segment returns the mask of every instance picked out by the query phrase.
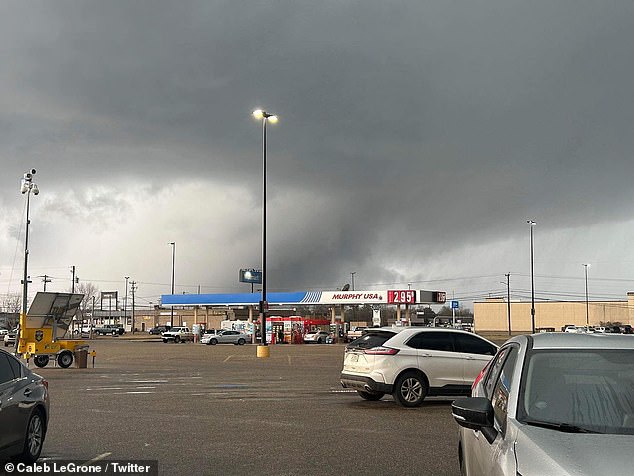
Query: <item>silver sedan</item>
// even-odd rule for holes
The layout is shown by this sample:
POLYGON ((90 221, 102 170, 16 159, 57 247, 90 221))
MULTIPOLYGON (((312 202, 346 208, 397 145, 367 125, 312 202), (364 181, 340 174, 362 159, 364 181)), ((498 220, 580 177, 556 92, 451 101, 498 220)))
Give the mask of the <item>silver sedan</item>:
POLYGON ((634 337, 599 334, 545 333, 513 338, 501 347, 497 355, 482 372, 472 387, 472 397, 457 400, 451 405, 454 418, 460 426, 458 454, 462 474, 469 475, 613 475, 632 475, 631 451, 634 446, 634 337))
POLYGON ((231 330, 221 330, 215 333, 204 334, 201 340, 201 343, 209 345, 224 344, 230 344, 243 345, 248 342, 250 342, 250 337, 246 334, 239 331, 231 330))

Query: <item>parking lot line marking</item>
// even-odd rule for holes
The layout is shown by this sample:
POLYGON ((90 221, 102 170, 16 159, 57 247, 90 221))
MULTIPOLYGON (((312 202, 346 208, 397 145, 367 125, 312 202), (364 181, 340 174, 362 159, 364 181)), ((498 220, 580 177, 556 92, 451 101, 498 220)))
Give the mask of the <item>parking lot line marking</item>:
POLYGON ((127 382, 132 383, 168 383, 168 380, 130 380, 127 382))
POLYGON ((288 361, 289 366, 290 366, 292 365, 291 360, 291 356, 289 355, 287 355, 288 361))
POLYGON ((227 356, 223 362, 224 363, 225 363, 230 360, 233 356, 234 355, 231 355, 227 356))
POLYGON ((137 386, 134 388, 139 389, 156 389, 156 387, 154 386, 137 386))
POLYGON ((97 387, 95 388, 86 388, 87 391, 91 391, 108 390, 123 390, 123 387, 97 387))
POLYGON ((108 453, 104 453, 84 463, 84 465, 89 465, 97 461, 99 461, 111 455, 112 453, 110 452, 106 452, 108 453))

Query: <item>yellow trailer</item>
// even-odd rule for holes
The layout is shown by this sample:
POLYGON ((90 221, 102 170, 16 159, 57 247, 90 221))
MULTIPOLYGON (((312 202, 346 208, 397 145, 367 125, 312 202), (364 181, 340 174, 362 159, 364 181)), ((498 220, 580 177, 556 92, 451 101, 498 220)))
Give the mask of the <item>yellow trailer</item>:
POLYGON ((67 368, 71 366, 77 352, 87 350, 88 346, 84 341, 72 338, 70 327, 73 319, 79 310, 84 294, 43 292, 38 292, 26 315, 21 314, 18 337, 18 353, 28 360, 32 356, 36 366, 43 367, 47 365, 51 359, 55 359, 60 367, 67 368))

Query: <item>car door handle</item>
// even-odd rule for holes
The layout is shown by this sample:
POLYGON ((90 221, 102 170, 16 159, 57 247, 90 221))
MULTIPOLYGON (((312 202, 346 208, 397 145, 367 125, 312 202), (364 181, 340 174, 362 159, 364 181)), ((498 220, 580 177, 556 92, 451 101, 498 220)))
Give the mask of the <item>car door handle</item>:
POLYGON ((31 395, 32 391, 30 388, 26 388, 24 392, 24 396, 29 397, 31 395))
POLYGON ((422 354, 418 354, 422 357, 432 357, 432 355, 427 353, 420 353, 422 354))

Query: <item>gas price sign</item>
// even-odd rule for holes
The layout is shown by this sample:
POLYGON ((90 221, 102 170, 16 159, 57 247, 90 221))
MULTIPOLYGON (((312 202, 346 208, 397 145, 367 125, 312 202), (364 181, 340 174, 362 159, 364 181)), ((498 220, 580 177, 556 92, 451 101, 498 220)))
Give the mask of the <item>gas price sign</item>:
POLYGON ((416 290, 388 290, 387 295, 388 303, 393 304, 412 304, 416 303, 416 290))

